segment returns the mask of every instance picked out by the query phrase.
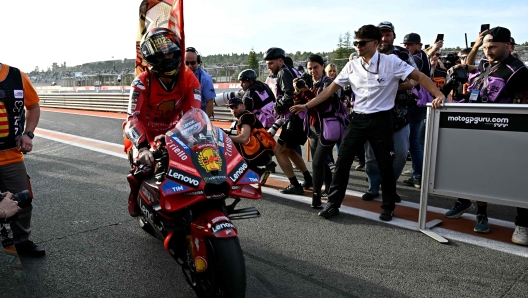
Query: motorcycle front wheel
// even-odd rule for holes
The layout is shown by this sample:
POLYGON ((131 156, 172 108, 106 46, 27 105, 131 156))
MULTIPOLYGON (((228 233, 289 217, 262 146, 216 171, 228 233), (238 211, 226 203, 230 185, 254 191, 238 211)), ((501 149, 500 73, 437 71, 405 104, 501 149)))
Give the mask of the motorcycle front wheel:
POLYGON ((207 245, 208 267, 206 272, 196 274, 196 285, 195 289, 199 297, 245 297, 246 285, 246 276, 245 263, 242 250, 237 236, 232 238, 207 238, 207 245))

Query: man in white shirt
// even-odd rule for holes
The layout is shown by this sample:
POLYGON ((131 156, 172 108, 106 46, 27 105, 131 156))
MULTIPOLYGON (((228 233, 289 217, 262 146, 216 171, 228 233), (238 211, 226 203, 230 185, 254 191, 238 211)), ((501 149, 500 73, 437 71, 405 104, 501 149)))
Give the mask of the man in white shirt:
POLYGON ((371 25, 364 25, 355 34, 356 40, 354 44, 360 57, 347 63, 339 75, 330 86, 305 105, 297 105, 290 108, 292 112, 298 113, 314 107, 327 99, 341 87, 350 84, 356 99, 351 123, 347 128, 340 146, 339 154, 328 197, 328 204, 318 215, 327 218, 339 214, 339 208, 344 197, 348 183, 350 168, 352 164, 354 153, 368 140, 375 152, 382 179, 382 212, 379 219, 386 221, 391 221, 394 214, 395 202, 401 200, 396 193, 396 183, 393 173, 392 160, 394 153, 392 122, 390 116, 390 111, 393 107, 400 79, 404 80, 409 78, 419 83, 434 96, 433 107, 438 107, 444 103, 445 97, 427 77, 394 55, 386 55, 378 53, 377 48, 381 40, 382 33, 378 27, 371 25))

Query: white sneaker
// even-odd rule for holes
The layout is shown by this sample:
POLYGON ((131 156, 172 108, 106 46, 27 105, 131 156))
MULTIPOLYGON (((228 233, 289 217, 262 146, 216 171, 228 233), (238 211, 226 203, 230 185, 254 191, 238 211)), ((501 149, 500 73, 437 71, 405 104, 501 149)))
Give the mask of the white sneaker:
POLYGON ((413 172, 413 170, 411 169, 404 171, 400 174, 403 176, 412 176, 413 172))
POLYGON ((524 245, 528 245, 528 227, 516 226, 515 230, 512 236, 512 242, 517 244, 524 245))

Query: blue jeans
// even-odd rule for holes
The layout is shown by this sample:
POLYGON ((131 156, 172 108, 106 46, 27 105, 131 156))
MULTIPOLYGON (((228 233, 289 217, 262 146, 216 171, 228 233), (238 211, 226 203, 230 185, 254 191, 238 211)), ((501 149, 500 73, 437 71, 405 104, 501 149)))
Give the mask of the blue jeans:
POLYGON ((410 132, 409 141, 410 145, 409 150, 411 157, 412 161, 413 175, 414 179, 421 180, 422 171, 423 167, 423 155, 424 149, 422 136, 425 131, 425 125, 424 120, 417 120, 415 121, 411 121, 409 125, 410 127, 410 132))
MULTIPOLYGON (((397 181, 406 163, 407 153, 409 149, 409 140, 410 128, 408 124, 406 126, 393 133, 394 151, 393 167, 395 180, 397 181)), ((371 194, 378 194, 381 181, 380 173, 374 152, 369 142, 365 142, 366 162, 366 166, 365 170, 368 177, 369 187, 367 192, 371 194)))

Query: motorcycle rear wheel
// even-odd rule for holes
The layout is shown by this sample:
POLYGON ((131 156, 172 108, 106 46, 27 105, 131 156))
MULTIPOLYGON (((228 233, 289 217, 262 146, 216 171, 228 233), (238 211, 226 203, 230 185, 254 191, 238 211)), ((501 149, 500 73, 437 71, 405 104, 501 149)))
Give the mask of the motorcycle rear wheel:
POLYGON ((237 237, 231 238, 207 238, 208 262, 208 267, 206 272, 200 273, 196 273, 195 279, 196 283, 195 290, 199 297, 245 297, 246 285, 246 274, 244 256, 237 237))

